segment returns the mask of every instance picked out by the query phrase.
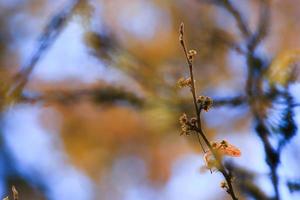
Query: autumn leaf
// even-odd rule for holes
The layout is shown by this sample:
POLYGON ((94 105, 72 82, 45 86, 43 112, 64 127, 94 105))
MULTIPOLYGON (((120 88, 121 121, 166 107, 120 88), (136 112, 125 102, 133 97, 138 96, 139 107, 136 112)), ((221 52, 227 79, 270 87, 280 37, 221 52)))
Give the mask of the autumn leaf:
POLYGON ((269 80, 272 85, 277 84, 284 86, 288 84, 289 82, 294 81, 296 77, 294 76, 298 73, 295 73, 297 69, 296 66, 297 63, 300 59, 300 49, 296 49, 294 50, 290 50, 284 51, 278 54, 273 60, 267 73, 267 76, 269 80))

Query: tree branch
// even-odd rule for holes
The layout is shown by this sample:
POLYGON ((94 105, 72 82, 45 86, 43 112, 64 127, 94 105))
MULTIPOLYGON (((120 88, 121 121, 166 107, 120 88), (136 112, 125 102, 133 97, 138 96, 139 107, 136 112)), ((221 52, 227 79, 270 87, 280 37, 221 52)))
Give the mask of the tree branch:
POLYGON ((212 153, 216 161, 220 171, 224 177, 227 183, 228 187, 227 191, 233 200, 237 200, 238 199, 235 194, 232 184, 232 179, 231 175, 225 168, 221 161, 219 156, 216 154, 209 141, 204 133, 202 129, 201 120, 201 115, 202 107, 198 108, 196 96, 196 92, 194 83, 193 66, 193 61, 192 63, 193 56, 189 55, 185 44, 183 36, 184 36, 184 27, 183 22, 180 26, 180 33, 179 40, 184 52, 189 69, 191 81, 191 91, 195 108, 195 112, 197 117, 197 124, 196 122, 197 128, 196 127, 195 130, 198 136, 199 137, 198 133, 204 141, 207 146, 212 153))
POLYGON ((21 67, 21 70, 17 73, 15 77, 15 82, 11 86, 8 91, 6 95, 11 97, 15 93, 21 93, 21 92, 27 83, 30 76, 36 65, 40 59, 47 51, 49 47, 51 47, 54 42, 63 29, 67 21, 70 17, 74 11, 76 7, 82 0, 71 0, 64 8, 51 18, 44 30, 41 34, 39 38, 37 47, 35 51, 29 60, 25 65, 21 67))

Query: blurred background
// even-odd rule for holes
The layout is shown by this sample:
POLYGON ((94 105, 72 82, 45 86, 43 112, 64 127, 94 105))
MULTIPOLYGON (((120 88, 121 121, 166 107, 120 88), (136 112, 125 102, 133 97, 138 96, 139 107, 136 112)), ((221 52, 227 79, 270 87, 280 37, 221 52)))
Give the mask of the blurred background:
MULTIPOLYGON (((183 52, 178 41, 178 28, 181 22, 185 22, 185 35, 187 47, 198 51, 195 61, 195 77, 198 94, 210 96, 216 101, 244 95, 247 76, 247 64, 243 50, 245 42, 236 24, 235 19, 224 7, 213 4, 218 1, 174 0, 19 0, 0 0, 0 107, 1 111, 0 142, 0 199, 11 194, 10 187, 15 184, 21 199, 124 200, 208 200, 229 199, 228 195, 219 187, 223 177, 219 174, 201 170, 204 165, 201 149, 195 136, 180 136, 179 116, 184 112, 193 115, 192 99, 188 89, 179 89, 176 84, 179 77, 188 77, 188 70, 183 52), (12 87, 13 93, 8 92, 12 87)), ((253 182, 268 196, 274 195, 263 144, 255 132, 251 112, 246 104, 233 105, 219 104, 203 115, 203 127, 211 141, 226 139, 241 150, 243 156, 232 159, 234 165, 253 174, 253 182)), ((272 0, 270 4, 270 23, 266 37, 257 47, 255 53, 267 61, 276 60, 273 76, 265 78, 280 85, 285 77, 284 72, 290 63, 295 63, 299 57, 300 5, 296 0, 272 0)), ((291 186, 290 181, 300 181, 300 136, 296 133, 282 151, 278 173, 280 177, 279 186, 281 199, 300 199, 296 184, 291 186)), ((232 4, 240 11, 250 29, 254 30, 260 20, 261 0, 231 0, 232 4)), ((290 81, 287 88, 296 103, 300 102, 299 83, 290 81)), ((300 124, 300 110, 295 105, 294 112, 295 125, 300 124)), ((271 121, 278 120, 277 110, 268 112, 271 121)), ((239 199, 253 199, 242 192, 238 191, 239 199)))

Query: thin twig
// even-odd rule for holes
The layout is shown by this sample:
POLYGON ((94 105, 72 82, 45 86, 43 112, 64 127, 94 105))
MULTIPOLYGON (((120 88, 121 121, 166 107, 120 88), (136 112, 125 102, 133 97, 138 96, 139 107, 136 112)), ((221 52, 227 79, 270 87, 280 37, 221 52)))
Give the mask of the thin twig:
POLYGON ((183 35, 184 37, 184 25, 185 24, 181 23, 180 28, 180 33, 179 40, 184 52, 189 69, 191 81, 191 91, 195 108, 195 112, 197 117, 197 128, 195 128, 195 130, 198 136, 199 137, 198 133, 204 141, 207 146, 212 153, 215 158, 220 171, 224 177, 226 181, 228 186, 228 190, 227 191, 233 200, 237 200, 238 199, 235 194, 233 188, 232 183, 232 179, 231 174, 227 172, 224 166, 217 155, 216 154, 205 134, 202 129, 201 120, 201 113, 202 109, 200 108, 199 110, 196 97, 195 82, 193 72, 193 64, 192 60, 189 56, 187 50, 184 40, 183 35))
MULTIPOLYGON (((191 60, 188 57, 188 55, 186 47, 183 39, 184 31, 184 27, 183 22, 180 26, 180 43, 182 46, 189 68, 191 80, 191 90, 193 97, 193 101, 197 118, 197 121, 199 125, 200 117, 200 112, 197 111, 199 110, 198 107, 196 97, 195 86, 192 68, 193 68, 193 64, 191 60)), ((197 137, 201 147, 203 151, 203 152, 207 152, 206 151, 201 141, 199 134, 197 132, 197 137)))

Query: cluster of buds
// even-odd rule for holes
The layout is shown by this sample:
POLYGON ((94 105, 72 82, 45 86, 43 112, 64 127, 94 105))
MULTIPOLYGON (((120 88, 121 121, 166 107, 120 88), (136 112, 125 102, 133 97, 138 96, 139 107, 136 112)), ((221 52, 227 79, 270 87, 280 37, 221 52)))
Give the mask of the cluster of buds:
POLYGON ((226 190, 228 193, 229 189, 228 185, 226 181, 222 181, 220 184, 220 186, 221 188, 226 190))
POLYGON ((179 120, 181 127, 181 131, 180 135, 190 135, 190 134, 194 129, 195 131, 197 119, 193 117, 193 118, 188 119, 187 115, 184 113, 180 116, 179 120))
POLYGON ((212 142, 211 145, 213 152, 214 150, 214 155, 209 149, 204 155, 204 160, 207 168, 209 169, 218 168, 215 156, 217 156, 217 159, 221 159, 224 156, 236 157, 240 157, 241 155, 241 151, 236 147, 232 145, 228 142, 225 140, 220 141, 222 142, 212 142))
POLYGON ((192 82, 191 78, 180 78, 177 83, 179 88, 187 87, 191 87, 192 86, 192 82))
POLYGON ((212 98, 205 96, 200 96, 197 98, 197 102, 200 106, 200 109, 202 109, 206 111, 206 112, 212 107, 213 103, 213 102, 212 98))
POLYGON ((188 58, 191 62, 192 61, 194 57, 197 53, 197 51, 195 50, 189 50, 187 56, 188 54, 188 58))

